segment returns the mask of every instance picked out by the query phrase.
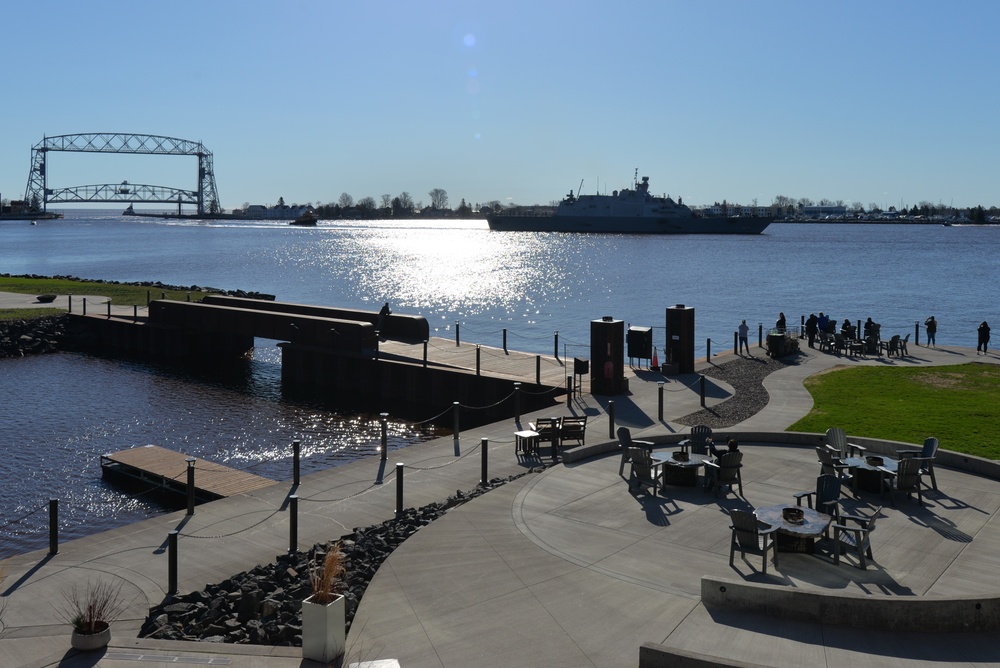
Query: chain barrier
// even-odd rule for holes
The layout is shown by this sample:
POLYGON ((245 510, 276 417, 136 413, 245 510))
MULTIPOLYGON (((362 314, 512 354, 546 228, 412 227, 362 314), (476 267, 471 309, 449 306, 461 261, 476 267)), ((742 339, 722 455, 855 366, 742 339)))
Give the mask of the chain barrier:
POLYGON ((554 386, 546 390, 538 392, 533 392, 523 389, 523 388, 519 391, 523 394, 534 396, 540 396, 553 393, 565 389, 560 385, 558 386, 554 386))
POLYGON ((515 392, 511 392, 510 394, 499 400, 491 404, 483 406, 472 406, 460 403, 458 404, 460 408, 472 410, 483 410, 496 407, 510 399, 514 396, 515 392))
MULTIPOLYGON (((334 499, 318 499, 314 497, 299 497, 299 501, 304 501, 318 503, 335 503, 351 499, 361 495, 381 486, 377 483, 372 483, 367 487, 353 494, 334 499)), ((383 484, 392 479, 395 473, 394 467, 383 479, 383 484)), ((323 491, 325 492, 345 486, 346 485, 336 486, 323 491)))
POLYGON ((3 530, 12 525, 20 522, 37 513, 43 509, 47 508, 47 504, 38 507, 35 509, 18 518, 12 520, 0 526, 0 530, 3 530))
POLYGON ((454 409, 450 406, 441 412, 433 417, 426 420, 410 423, 414 426, 430 423, 440 418, 454 409))
POLYGON ((230 537, 250 530, 259 526, 276 515, 282 510, 276 509, 270 514, 253 524, 247 527, 228 533, 209 536, 204 536, 179 532, 178 535, 180 537, 202 539, 218 539, 230 537))

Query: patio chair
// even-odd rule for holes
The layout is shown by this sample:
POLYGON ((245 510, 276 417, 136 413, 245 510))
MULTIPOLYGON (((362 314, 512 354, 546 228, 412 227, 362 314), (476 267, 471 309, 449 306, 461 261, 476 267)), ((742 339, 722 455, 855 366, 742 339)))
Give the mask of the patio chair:
POLYGON ((546 442, 551 444, 553 458, 557 458, 560 440, 560 418, 537 418, 534 423, 529 423, 529 428, 539 434, 538 439, 538 443, 546 442))
POLYGON ((842 428, 833 427, 828 429, 826 433, 826 444, 839 454, 840 459, 861 455, 866 451, 865 447, 848 442, 846 434, 842 428))
POLYGON ((834 346, 835 352, 839 355, 842 350, 846 355, 848 352, 848 347, 845 337, 840 333, 838 332, 833 334, 834 338, 834 346))
POLYGON ((908 351, 907 346, 910 335, 908 332, 899 342, 899 350, 901 356, 908 356, 908 351))
POLYGON ((828 333, 824 331, 817 332, 818 342, 818 349, 822 352, 829 352, 832 345, 833 340, 828 333))
POLYGON ((881 349, 885 351, 888 356, 901 356, 900 351, 899 342, 901 337, 898 335, 893 335, 888 342, 881 342, 881 349))
POLYGON ((628 482, 630 492, 633 488, 633 481, 640 491, 644 488, 652 487, 652 495, 656 497, 658 486, 658 481, 653 474, 653 468, 651 454, 643 448, 639 447, 631 447, 629 454, 631 465, 630 473, 628 482))
POLYGON ((827 445, 816 447, 817 456, 821 465, 821 476, 830 475, 835 476, 842 485, 850 485, 853 496, 857 497, 857 492, 854 485, 855 481, 849 465, 842 462, 837 452, 827 445))
POLYGON ((734 557, 737 549, 744 558, 747 553, 758 554, 763 556, 762 573, 766 574, 768 555, 770 550, 776 568, 778 564, 778 560, 775 533, 779 527, 772 527, 759 521, 752 512, 734 509, 730 511, 731 529, 732 530, 730 556, 729 563, 732 568, 734 564, 734 557))
POLYGON ((560 443, 562 445, 569 441, 575 441, 580 445, 585 445, 585 435, 587 419, 586 415, 579 417, 562 417, 560 423, 560 429, 559 433, 560 443))
POLYGON ((933 489, 937 491, 938 489, 934 472, 934 462, 939 445, 937 437, 929 437, 925 440, 923 450, 901 450, 897 452, 898 458, 917 457, 922 460, 921 465, 921 475, 930 477, 933 489))
POLYGON ((633 441, 628 427, 618 427, 617 432, 620 445, 621 455, 621 460, 619 474, 622 477, 625 464, 631 462, 630 449, 634 447, 639 447, 651 452, 653 446, 653 442, 639 440, 633 441))
POLYGON ((796 500, 798 506, 802 506, 802 500, 805 499, 809 508, 814 508, 813 500, 815 496, 815 509, 820 512, 836 516, 839 511, 839 507, 841 480, 835 475, 826 474, 817 477, 815 490, 799 492, 793 495, 796 500))
POLYGON ((870 536, 874 531, 876 523, 881 507, 877 507, 869 518, 858 515, 841 515, 837 523, 833 525, 834 533, 834 563, 839 565, 841 554, 845 554, 849 550, 858 552, 859 568, 866 570, 867 564, 866 557, 873 560, 873 555, 871 547, 870 536), (849 526, 846 522, 853 522, 849 526))
POLYGON ((705 425, 696 425, 691 428, 690 434, 688 439, 682 440, 679 444, 684 452, 703 455, 708 453, 707 439, 712 438, 713 433, 712 428, 705 425))
POLYGON ((706 471, 706 490, 713 490, 717 499, 721 490, 724 494, 727 487, 731 489, 735 484, 739 491, 739 497, 743 496, 741 473, 743 452, 737 451, 733 452, 727 452, 718 458, 716 462, 705 461, 706 471))
POLYGON ((918 498, 918 502, 922 507, 921 467, 923 462, 922 458, 914 457, 908 457, 899 460, 897 470, 893 472, 883 467, 878 467, 881 474, 881 485, 883 492, 889 492, 892 505, 895 506, 895 498, 898 493, 906 493, 909 498, 915 492, 918 498))

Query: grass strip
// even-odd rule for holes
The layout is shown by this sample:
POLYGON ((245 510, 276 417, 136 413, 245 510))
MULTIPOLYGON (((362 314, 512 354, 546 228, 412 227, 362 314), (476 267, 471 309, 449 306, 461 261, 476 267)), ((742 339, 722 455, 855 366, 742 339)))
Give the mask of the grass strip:
POLYGON ((10 276, 0 278, 0 291, 36 295, 51 293, 57 294, 98 295, 109 297, 114 305, 130 306, 135 305, 145 306, 147 302, 147 295, 152 299, 158 299, 165 293, 167 299, 186 301, 188 291, 164 289, 155 287, 55 278, 31 278, 10 276))
POLYGON ((837 370, 810 377, 803 383, 814 399, 814 406, 808 415, 789 427, 789 431, 824 432, 831 426, 840 426, 849 434, 919 444, 928 436, 938 437, 942 448, 990 459, 1000 459, 1000 445, 993 430, 1000 412, 996 398, 1000 392, 1000 365, 970 363, 961 365, 899 369, 860 367, 837 370))

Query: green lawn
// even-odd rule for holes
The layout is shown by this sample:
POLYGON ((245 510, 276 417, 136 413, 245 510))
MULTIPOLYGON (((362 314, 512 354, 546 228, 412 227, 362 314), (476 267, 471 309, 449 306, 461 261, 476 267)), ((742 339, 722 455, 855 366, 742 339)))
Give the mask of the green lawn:
POLYGON ((938 437, 942 448, 992 459, 1000 459, 1000 440, 992 433, 1000 416, 1000 365, 970 363, 965 365, 899 369, 859 367, 833 371, 808 378, 804 383, 814 400, 814 408, 808 415, 789 427, 789 431, 824 432, 833 425, 843 428, 848 434, 921 444, 929 436, 938 437))
POLYGON ((118 284, 45 278, 0 277, 0 292, 9 292, 38 295, 50 293, 61 294, 87 294, 111 297, 112 304, 127 306, 136 305, 145 306, 147 302, 147 290, 152 299, 159 299, 165 291, 167 299, 186 300, 188 292, 118 284))
POLYGON ((63 314, 66 310, 54 308, 32 308, 30 309, 0 309, 0 321, 24 320, 28 320, 50 316, 63 314))

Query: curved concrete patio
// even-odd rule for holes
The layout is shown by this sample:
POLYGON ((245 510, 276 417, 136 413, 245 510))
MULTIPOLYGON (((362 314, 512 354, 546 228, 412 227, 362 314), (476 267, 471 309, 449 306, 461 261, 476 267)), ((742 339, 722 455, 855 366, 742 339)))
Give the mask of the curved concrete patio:
MULTIPOLYGON (((874 537, 875 563, 862 573, 848 556, 837 568, 825 556, 781 555, 778 568, 759 575, 760 558, 728 564, 728 508, 790 502, 791 494, 814 486, 818 469, 812 449, 746 439, 744 500, 731 496, 718 500, 696 488, 669 488, 664 497, 633 496, 618 473, 619 458, 613 453, 591 456, 526 475, 453 510, 410 538, 382 565, 365 594, 348 638, 349 660, 398 659, 402 667, 463 667, 498 663, 515 666, 637 666, 643 644, 662 644, 675 654, 669 665, 738 665, 967 666, 1000 665, 994 633, 923 633, 883 632, 707 608, 701 602, 700 580, 705 576, 805 590, 865 593, 884 598, 998 595, 995 579, 1000 553, 995 515, 1000 502, 1000 482, 938 467, 939 494, 929 494, 926 508, 905 501, 886 509, 874 537)), ((193 591, 274 558, 288 547, 287 497, 294 490, 286 481, 252 494, 201 505, 194 516, 173 513, 60 545, 58 556, 39 551, 7 559, 9 576, 2 592, 7 605, 0 634, 0 666, 124 667, 209 662, 241 668, 289 668, 307 665, 297 648, 174 642, 135 638, 147 610, 166 596, 166 532, 182 530, 180 591, 193 591), (52 607, 64 585, 96 572, 121 576, 135 595, 106 653, 87 656, 69 651, 69 632, 52 607)), ((421 506, 475 486, 480 476, 480 439, 489 438, 490 478, 527 472, 532 464, 514 459, 513 433, 518 426, 512 419, 463 433, 460 445, 447 437, 391 453, 387 469, 406 461, 406 506, 421 506)), ((294 494, 328 502, 308 504, 299 516, 299 546, 306 546, 394 516, 394 484, 373 485, 379 462, 364 460, 304 477, 294 494)), ((999 361, 963 348, 924 349, 911 345, 907 359, 850 359, 806 350, 797 363, 766 377, 771 403, 760 413, 725 432, 781 432, 813 406, 801 380, 838 364, 923 365, 999 361)), ((699 409, 696 375, 666 379, 665 420, 657 417, 658 374, 637 370, 630 373, 630 394, 616 397, 616 424, 632 427, 633 437, 667 441, 688 429, 675 421, 699 409)), ((588 414, 587 445, 613 448, 607 398, 584 394, 567 405, 522 417, 521 425, 540 414, 588 414)), ((732 389, 713 381, 708 406, 727 400, 732 389)), ((861 501, 871 507, 878 497, 864 496, 861 501)))

